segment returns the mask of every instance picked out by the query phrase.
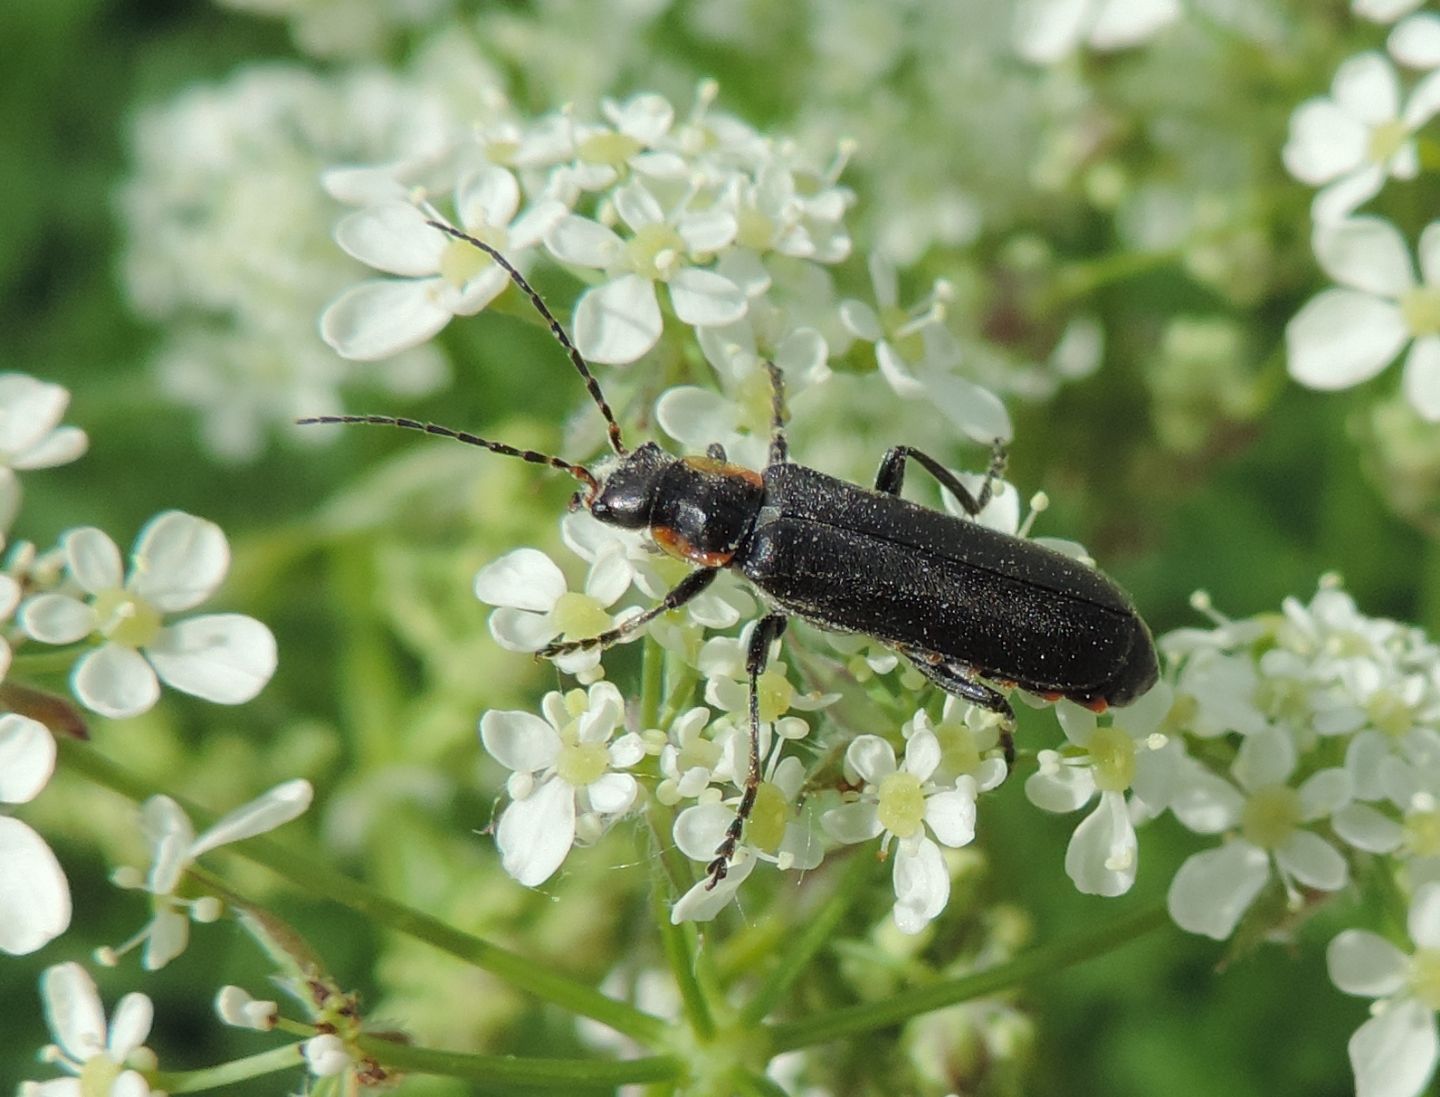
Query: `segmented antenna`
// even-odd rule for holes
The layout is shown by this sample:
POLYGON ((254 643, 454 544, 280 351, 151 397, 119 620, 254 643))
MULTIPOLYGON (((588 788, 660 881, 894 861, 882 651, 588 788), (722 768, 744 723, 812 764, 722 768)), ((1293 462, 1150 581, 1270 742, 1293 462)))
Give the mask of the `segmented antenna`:
POLYGON ((590 395, 607 422, 609 439, 612 449, 619 455, 627 454, 627 450, 622 441, 620 427, 591 370, 563 327, 547 307, 538 293, 518 270, 499 250, 479 239, 440 221, 430 220, 428 224, 454 238, 465 242, 481 250, 506 272, 511 279, 529 299, 535 309, 547 323, 554 338, 560 343, 584 381, 590 395))
POLYGON ((471 433, 407 418, 376 415, 325 415, 299 419, 296 425, 325 424, 362 424, 390 426, 419 431, 432 435, 448 438, 500 454, 519 458, 530 463, 546 465, 568 473, 586 486, 588 498, 593 499, 600 487, 596 478, 587 468, 567 462, 557 457, 484 439, 471 433))

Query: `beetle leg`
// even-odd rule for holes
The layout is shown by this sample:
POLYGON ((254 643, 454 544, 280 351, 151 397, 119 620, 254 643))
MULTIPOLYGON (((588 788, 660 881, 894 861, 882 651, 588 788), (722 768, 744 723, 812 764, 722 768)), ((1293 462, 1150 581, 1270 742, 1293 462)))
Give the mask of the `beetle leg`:
POLYGON ((683 605, 705 590, 713 581, 718 573, 719 568, 703 568, 690 573, 657 604, 638 616, 627 619, 618 626, 598 635, 578 640, 553 642, 538 651, 537 656, 548 658, 583 650, 609 647, 638 630, 660 615, 683 605))
POLYGON ((903 485, 906 459, 913 459, 930 473, 939 483, 953 494, 967 514, 973 517, 979 514, 991 499, 994 481, 1005 471, 1006 452, 1002 442, 997 438, 992 445, 991 461, 978 495, 974 495, 960 482, 958 478, 934 458, 910 446, 896 446, 887 451, 880 465, 874 490, 898 496, 903 485))
POLYGON ((785 463, 788 458, 788 442, 785 434, 784 425, 787 415, 784 391, 783 376, 779 368, 773 361, 766 359, 764 363, 771 381, 771 440, 768 463, 772 465, 785 463))
POLYGON ((745 824, 753 809, 761 779, 759 700, 758 683, 767 666, 771 644, 784 633, 788 620, 783 614, 771 613, 760 620, 752 633, 747 654, 746 667, 749 680, 749 766, 740 803, 722 841, 716 850, 716 857, 707 866, 707 890, 711 890, 727 875, 729 863, 737 848, 745 824))
POLYGON ((964 700, 1001 715, 1002 721, 999 731, 1000 743, 1008 768, 1013 767, 1015 756, 1013 734, 1015 718, 1013 709, 1003 694, 977 680, 956 663, 932 662, 921 649, 902 649, 919 672, 943 690, 964 700))

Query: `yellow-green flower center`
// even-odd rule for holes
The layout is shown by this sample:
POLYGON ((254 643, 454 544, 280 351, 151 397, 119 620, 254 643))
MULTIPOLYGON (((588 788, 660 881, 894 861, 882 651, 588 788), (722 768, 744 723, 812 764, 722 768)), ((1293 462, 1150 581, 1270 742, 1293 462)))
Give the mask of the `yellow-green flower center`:
POLYGON ((131 648, 143 647, 153 641, 162 628, 162 616, 157 610, 128 591, 117 588, 97 595, 93 604, 101 634, 114 643, 131 648))
POLYGON ((570 743, 562 747, 557 763, 557 772, 561 779, 575 787, 584 787, 601 777, 608 768, 608 751, 605 742, 570 743))
POLYGON ((630 157, 641 150, 643 146, 637 139, 622 133, 605 131, 593 134, 580 142, 577 151, 578 159, 586 163, 606 165, 619 168, 630 157))
POLYGON ((1097 728, 1088 746, 1096 787, 1103 791, 1123 792, 1131 786, 1135 775, 1136 763, 1136 750, 1134 741, 1123 730, 1113 726, 1097 728))
POLYGON ((1440 809, 1407 811, 1404 820, 1404 830, 1403 847, 1407 853, 1418 858, 1427 858, 1440 856, 1440 809))
POLYGON ((1404 123, 1398 119, 1385 122, 1373 128, 1370 133, 1368 147, 1369 159, 1375 163, 1385 163, 1401 149, 1408 137, 1408 132, 1404 123))
POLYGON ((679 265, 685 249, 684 242, 674 228, 662 221, 641 227, 627 244, 625 253, 629 267, 636 273, 653 281, 667 279, 679 265))
POLYGON ((609 615, 596 599, 580 592, 566 592, 557 601, 551 612, 551 621, 567 640, 582 639, 595 636, 607 630, 611 624, 609 615))
POLYGON ((1405 736, 1413 729, 1415 723, 1413 711, 1398 692, 1389 690, 1377 691, 1367 702, 1366 711, 1372 726, 1388 735, 1398 738, 1405 736))
POLYGON ((755 803, 745 831, 745 840, 764 852, 773 856, 778 853, 791 817, 790 806, 783 792, 771 782, 764 782, 758 787, 755 803))
POLYGON ((900 838, 907 838, 919 833, 923 826, 925 799, 919 778, 908 772, 896 771, 883 778, 879 784, 877 817, 883 828, 900 838))
MULTIPOLYGON (((442 251, 439 266, 439 273, 446 282, 458 289, 492 265, 493 261, 486 253, 465 241, 451 238, 442 251)), ((508 244, 508 235, 503 228, 498 228, 482 223, 474 226, 466 226, 466 230, 471 235, 503 252, 508 244)))
POLYGON ((1417 998, 1431 1010, 1440 1010, 1440 950, 1422 948, 1417 950, 1411 958, 1409 983, 1417 998))
POLYGON ((1305 685, 1297 679, 1279 676, 1262 679, 1257 685, 1255 691, 1255 703, 1261 711, 1275 721, 1303 721, 1309 715, 1311 707, 1308 700, 1305 685))
POLYGON ((109 1097, 118 1078, 123 1071, 122 1066, 105 1054, 101 1053, 91 1056, 82 1066, 79 1078, 81 1094, 85 1097, 109 1097))
POLYGON ((737 229, 736 242, 737 246, 761 252, 770 250, 775 242, 775 225, 771 218, 753 208, 748 207, 741 210, 737 217, 737 229))
POLYGON ((1440 287, 1425 285, 1408 290, 1400 299, 1402 315, 1412 335, 1421 337, 1440 333, 1440 287))
POLYGON ((958 722, 943 722, 934 728, 934 733, 941 750, 941 760, 936 772, 935 780, 941 782, 940 773, 948 778, 974 773, 981 761, 980 751, 973 731, 965 724, 958 722))
POLYGON ((723 748, 713 740, 697 736, 683 743, 678 753, 678 767, 683 772, 698 767, 713 770, 720 760, 723 748))
POLYGON ((770 667, 758 678, 759 719, 763 722, 770 722, 777 719, 789 710, 795 697, 795 688, 787 679, 783 671, 770 667))
POLYGON ((1269 850, 1277 848, 1287 841, 1301 821, 1300 797, 1297 791, 1289 786, 1277 784, 1263 787, 1251 794, 1242 811, 1241 828, 1245 838, 1258 847, 1269 850))

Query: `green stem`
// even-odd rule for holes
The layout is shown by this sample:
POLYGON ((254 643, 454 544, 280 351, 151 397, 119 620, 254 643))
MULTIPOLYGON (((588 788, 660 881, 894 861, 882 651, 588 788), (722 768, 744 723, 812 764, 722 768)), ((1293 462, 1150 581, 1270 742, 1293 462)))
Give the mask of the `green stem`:
MULTIPOLYGON (((459 930, 431 916, 389 898, 320 862, 290 851, 268 838, 254 838, 225 848, 274 872, 308 894, 326 897, 393 930, 412 936, 501 978, 518 988, 570 1011, 598 1021, 648 1046, 658 1042, 667 1030, 666 1022, 572 979, 541 967, 531 959, 459 930)), ((138 802, 158 793, 159 789, 85 745, 60 739, 58 743, 63 765, 138 802)), ((202 827, 214 821, 217 815, 177 798, 184 810, 202 827)))
POLYGON ((653 891, 652 908, 670 970, 680 992, 685 1015, 693 1032, 703 1041, 709 1041, 715 1035, 715 1023, 708 999, 697 977, 695 934, 693 926, 673 924, 669 916, 669 907, 664 890, 657 877, 653 891))
POLYGON ((1005 963, 968 975, 906 990, 886 998, 856 1006, 839 1009, 771 1027, 771 1043, 775 1053, 823 1043, 895 1025, 934 1010, 1007 990, 1038 975, 1047 974, 1111 951, 1168 923, 1168 914, 1162 903, 1107 922, 1095 930, 1037 948, 1005 963))
POLYGON ((9 671, 9 677, 19 680, 23 680, 68 672, 79 656, 90 649, 90 645, 81 644, 37 653, 19 653, 14 656, 9 671))
POLYGON ((852 899, 862 891, 861 882, 873 869, 873 861, 863 856, 856 856, 845 874, 835 881, 836 885, 818 911, 807 917, 799 934, 789 939, 778 952, 778 960, 754 995, 740 1012, 739 1019, 742 1028, 759 1024, 776 1006, 813 957, 831 940, 835 929, 848 910, 852 899))
POLYGON ((146 1076, 152 1088, 172 1094, 199 1092, 278 1072, 291 1070, 305 1063, 300 1044, 287 1044, 255 1055, 192 1071, 160 1072, 146 1076))
POLYGON ((657 727, 659 714, 665 651, 655 640, 647 636, 643 642, 639 716, 641 730, 657 727))
POLYGON ((568 1091, 641 1083, 675 1081, 683 1077, 683 1065, 673 1056, 656 1056, 623 1060, 526 1058, 468 1053, 418 1047, 371 1035, 361 1035, 355 1045, 385 1066, 409 1072, 473 1079, 498 1088, 503 1085, 524 1085, 568 1091))

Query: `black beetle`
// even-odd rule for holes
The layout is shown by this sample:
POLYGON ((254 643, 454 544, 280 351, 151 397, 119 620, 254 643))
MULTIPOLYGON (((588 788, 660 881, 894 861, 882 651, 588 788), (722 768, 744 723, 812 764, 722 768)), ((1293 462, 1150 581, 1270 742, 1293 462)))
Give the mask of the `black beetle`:
POLYGON ((447 225, 431 221, 434 227, 487 253, 530 299, 570 358, 607 423, 609 441, 619 460, 599 475, 582 466, 437 425, 390 416, 320 416, 300 423, 378 423, 422 431, 566 471, 585 486, 570 503, 619 528, 647 531, 661 550, 698 566, 654 607, 601 635, 544 647, 543 657, 614 644, 705 590, 722 568, 733 568, 752 582, 775 607, 754 628, 747 652, 750 737, 749 772, 738 811, 708 870, 711 888, 725 876, 760 784, 758 680, 790 613, 829 629, 867 634, 898 650, 939 688, 1003 715, 1007 761, 1013 754, 1008 732, 1014 715, 1005 697, 981 678, 1016 686, 1049 699, 1067 698, 1097 711, 1133 701, 1155 684, 1159 669, 1150 632, 1124 592, 1097 570, 1044 546, 900 498, 907 460, 914 460, 951 492, 971 517, 982 511, 1005 461, 998 442, 982 488, 974 496, 946 467, 913 447, 895 446, 884 455, 873 490, 788 462, 782 377, 772 362, 772 433, 767 467, 761 472, 727 462, 723 447, 712 445, 705 456, 673 457, 652 441, 627 451, 617 422, 584 358, 527 280, 495 248, 447 225))

